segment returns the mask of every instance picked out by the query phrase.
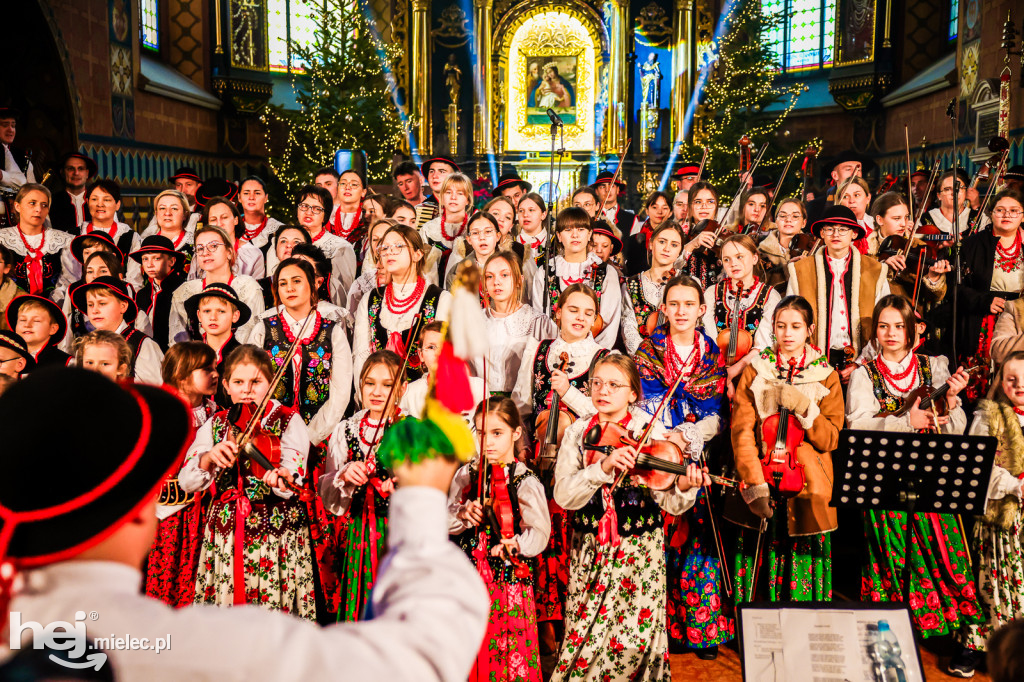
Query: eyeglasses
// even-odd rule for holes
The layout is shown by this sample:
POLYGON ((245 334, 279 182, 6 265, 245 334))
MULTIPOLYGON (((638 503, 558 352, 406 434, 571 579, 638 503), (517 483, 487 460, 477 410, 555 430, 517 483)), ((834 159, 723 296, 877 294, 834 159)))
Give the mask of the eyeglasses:
POLYGON ((304 203, 300 203, 297 208, 299 212, 304 212, 311 213, 314 215, 319 215, 324 213, 324 209, 318 206, 314 206, 304 203))
POLYGON ((392 253, 397 255, 407 248, 408 244, 392 244, 388 245, 381 245, 378 252, 382 255, 388 255, 392 253))
POLYGON ((695 200, 690 203, 695 207, 706 207, 718 205, 715 200, 695 200))
POLYGON ((338 183, 338 187, 344 189, 359 189, 363 186, 358 182, 349 182, 347 183, 338 183))
POLYGON ((844 226, 833 226, 829 227, 825 227, 821 229, 821 233, 825 235, 830 235, 845 236, 851 232, 851 228, 844 226))
POLYGON ((1021 216, 1024 212, 1019 209, 1011 209, 995 208, 991 213, 996 216, 1004 215, 1008 217, 1015 218, 1021 216))
POLYGON ((489 228, 484 230, 472 230, 468 233, 470 237, 479 238, 488 237, 497 234, 493 228, 489 228))
POLYGON ((221 247, 225 245, 220 242, 212 242, 207 245, 203 246, 195 246, 195 254, 201 256, 208 253, 212 255, 221 247))
POLYGON ((778 213, 776 217, 776 221, 788 220, 792 219, 795 220, 801 218, 803 214, 797 213, 778 213))
POLYGON ((628 387, 628 385, 615 382, 606 382, 601 379, 597 378, 590 380, 589 384, 592 392, 599 392, 606 388, 613 393, 628 387))

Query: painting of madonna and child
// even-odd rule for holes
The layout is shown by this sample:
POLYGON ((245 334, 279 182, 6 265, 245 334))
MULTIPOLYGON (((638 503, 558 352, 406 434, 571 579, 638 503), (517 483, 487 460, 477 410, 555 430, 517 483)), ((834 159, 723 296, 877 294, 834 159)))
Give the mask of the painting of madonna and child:
POLYGON ((545 110, 550 108, 557 112, 566 126, 576 124, 576 86, 577 56, 546 56, 528 58, 525 91, 527 95, 527 124, 546 124, 550 122, 545 110))

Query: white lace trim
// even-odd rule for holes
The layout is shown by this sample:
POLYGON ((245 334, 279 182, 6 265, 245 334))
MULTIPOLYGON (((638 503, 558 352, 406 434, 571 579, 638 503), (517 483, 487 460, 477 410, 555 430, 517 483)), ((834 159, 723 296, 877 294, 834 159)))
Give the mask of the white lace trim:
MULTIPOLYGON (((73 238, 70 234, 59 230, 47 229, 42 233, 35 235, 26 235, 25 240, 34 249, 38 247, 45 234, 44 255, 59 253, 70 244, 73 238)), ((18 227, 14 226, 0 229, 0 242, 20 256, 25 256, 27 252, 21 238, 18 227)))
POLYGON ((593 253, 589 253, 584 261, 580 263, 569 263, 561 256, 555 256, 555 271, 557 276, 561 279, 572 279, 574 280, 582 278, 589 280, 589 271, 591 267, 602 262, 599 256, 593 253))

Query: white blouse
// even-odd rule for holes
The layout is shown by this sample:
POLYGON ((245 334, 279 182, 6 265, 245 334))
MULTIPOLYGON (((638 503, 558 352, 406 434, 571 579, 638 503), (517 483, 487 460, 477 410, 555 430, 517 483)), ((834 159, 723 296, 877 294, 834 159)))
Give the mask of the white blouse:
MULTIPOLYGON (((618 335, 622 310, 622 289, 617 270, 611 266, 607 267, 600 297, 600 307, 599 311, 604 323, 603 329, 594 338, 602 347, 610 349, 614 346, 618 335)), ((559 292, 567 288, 566 280, 574 281, 581 280, 589 286, 594 285, 589 275, 590 269, 602 262, 597 255, 590 253, 582 263, 569 263, 561 256, 553 256, 556 277, 559 279, 558 286, 559 292)), ((544 310, 545 289, 547 285, 546 273, 541 266, 534 277, 531 289, 531 300, 535 308, 542 314, 550 316, 550 309, 544 310)), ((553 305, 553 301, 549 301, 549 305, 553 305)))
MULTIPOLYGON (((497 316, 491 308, 484 311, 487 322, 486 333, 490 343, 486 364, 486 378, 489 392, 511 393, 514 389, 524 360, 529 363, 533 358, 525 358, 526 348, 530 341, 537 341, 556 338, 558 333, 557 327, 551 318, 541 314, 531 306, 523 304, 517 311, 505 316, 497 316)), ((484 358, 480 357, 472 360, 473 371, 477 376, 484 376, 484 358)))
MULTIPOLYGON (((563 352, 568 355, 570 364, 566 372, 571 380, 588 373, 595 354, 603 348, 589 335, 582 340, 570 343, 559 336, 550 344, 544 365, 549 375, 559 363, 559 357, 563 352)), ((544 409, 543 406, 533 405, 533 368, 541 340, 531 338, 525 345, 518 377, 511 397, 519 409, 521 415, 527 415, 536 410, 544 409)), ((580 416, 593 414, 596 410, 593 405, 591 399, 571 384, 563 397, 559 398, 567 407, 580 416)))
MULTIPOLYGON (((773 319, 775 308, 781 300, 781 296, 775 288, 771 288, 765 302, 762 316, 753 336, 753 346, 744 358, 749 361, 756 357, 767 347, 772 344, 773 330, 773 319)), ((716 286, 712 285, 705 290, 704 297, 706 304, 706 311, 702 320, 705 333, 712 339, 717 338, 718 331, 716 325, 715 313, 716 299, 716 286)), ((740 310, 749 307, 762 292, 762 288, 767 286, 764 282, 760 282, 752 291, 745 293, 739 304, 740 310)), ((736 307, 735 292, 730 286, 725 292, 726 308, 733 311, 736 307)))
MULTIPOLYGON (((312 243, 321 250, 331 262, 332 273, 328 283, 331 302, 344 307, 348 292, 356 276, 357 260, 353 247, 348 241, 325 230, 312 243)), ((266 257, 266 272, 273 275, 279 263, 275 250, 270 250, 266 257)))
MULTIPOLYGON (((623 338, 627 351, 630 355, 634 354, 643 340, 643 336, 640 334, 638 321, 624 280, 621 293, 622 309, 621 326, 623 338)), ((641 292, 646 303, 657 308, 661 303, 665 283, 661 281, 657 282, 652 281, 648 271, 643 271, 639 277, 641 292)), ((660 316, 661 312, 655 311, 652 315, 660 316)))

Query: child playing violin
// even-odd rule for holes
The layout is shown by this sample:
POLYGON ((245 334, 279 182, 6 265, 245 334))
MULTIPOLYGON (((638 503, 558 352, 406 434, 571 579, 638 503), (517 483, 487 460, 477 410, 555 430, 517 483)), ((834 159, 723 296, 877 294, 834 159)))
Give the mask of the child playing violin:
POLYGON ((194 603, 226 606, 252 603, 312 620, 316 618, 313 563, 307 506, 286 483, 305 476, 309 442, 307 427, 298 413, 273 399, 263 404, 276 368, 262 348, 244 344, 233 351, 226 362, 223 382, 233 404, 242 408, 238 417, 228 410, 218 412, 199 429, 177 479, 185 493, 197 493, 210 488, 216 482, 216 493, 207 512, 195 589, 194 603), (266 471, 248 456, 241 456, 236 438, 252 418, 258 419, 254 435, 257 446, 275 468, 266 471), (252 415, 256 407, 262 407, 261 414, 252 415))
MULTIPOLYGON (((654 490, 633 474, 638 454, 633 446, 613 447, 605 454, 587 448, 588 435, 594 427, 621 425, 633 434, 643 430, 650 418, 634 406, 641 396, 641 381, 634 362, 626 356, 613 353, 596 361, 591 378, 592 399, 596 415, 576 421, 566 432, 557 459, 554 495, 556 503, 573 511, 573 536, 565 635, 551 680, 560 681, 581 677, 591 679, 667 680, 671 678, 666 627, 666 571, 662 511, 677 515, 693 506, 699 486, 711 483, 694 463, 665 490, 654 490)), ((656 438, 665 431, 656 421, 650 435, 656 438)))
POLYGON ((339 554, 335 571, 340 583, 340 597, 328 603, 338 602, 337 620, 353 621, 361 619, 380 561, 386 551, 389 498, 394 489, 393 479, 376 464, 376 449, 386 427, 398 414, 395 408, 405 391, 405 382, 395 386, 403 359, 389 349, 371 353, 363 367, 359 379, 361 409, 336 427, 330 437, 325 472, 319 479, 320 495, 328 511, 347 519, 344 541, 339 544, 339 554))
POLYGON ((460 468, 453 479, 449 495, 449 531, 477 568, 491 596, 491 617, 478 656, 468 678, 475 682, 538 682, 542 681, 533 585, 534 568, 532 558, 541 553, 547 545, 551 529, 548 503, 543 486, 535 474, 523 463, 516 460, 517 443, 524 435, 518 410, 511 399, 498 396, 490 399, 480 404, 474 418, 485 461, 476 460, 460 468), (499 528, 487 522, 482 501, 489 501, 499 528))
MULTIPOLYGON (((867 562, 862 568, 862 601, 895 601, 903 599, 903 568, 906 561, 910 562, 910 605, 916 627, 924 637, 949 634, 961 626, 981 622, 971 569, 966 557, 966 541, 955 516, 950 514, 916 513, 909 524, 903 511, 869 511, 864 513, 868 549, 867 562), (915 553, 907 553, 907 529, 914 534, 915 553)), ((872 336, 877 340, 879 353, 871 363, 856 368, 850 378, 846 407, 848 428, 910 433, 935 429, 951 433, 964 433, 966 417, 958 396, 968 384, 968 374, 961 368, 950 376, 946 357, 915 354, 916 328, 913 310, 905 298, 888 294, 875 305, 872 318, 872 336), (921 408, 921 396, 915 391, 921 386, 938 387, 945 383, 949 386, 935 412, 921 408)))
MULTIPOLYGON (((770 519, 763 553, 769 600, 774 601, 832 600, 831 532, 837 528, 837 514, 829 505, 832 487, 832 452, 836 447, 845 416, 842 389, 838 374, 829 365, 825 356, 808 343, 815 325, 810 305, 802 297, 788 296, 776 306, 772 317, 775 343, 758 354, 740 376, 733 405, 731 432, 736 468, 743 482, 742 497, 757 518, 770 519), (789 413, 788 428, 798 427, 804 431, 802 442, 783 464, 795 463, 802 488, 784 500, 772 490, 779 487, 766 474, 761 464, 776 444, 763 435, 768 420, 785 408, 789 413)), ((762 557, 755 556, 757 520, 736 514, 729 518, 742 528, 738 533, 734 578, 736 602, 755 600, 758 586, 752 581, 762 557)))
POLYGON ((645 250, 650 256, 650 265, 648 269, 626 279, 623 286, 624 305, 621 321, 623 340, 628 354, 635 353, 641 342, 645 338, 657 327, 659 320, 658 308, 666 281, 675 275, 674 265, 681 255, 684 238, 683 229, 673 222, 669 222, 662 225, 652 232, 645 250))

